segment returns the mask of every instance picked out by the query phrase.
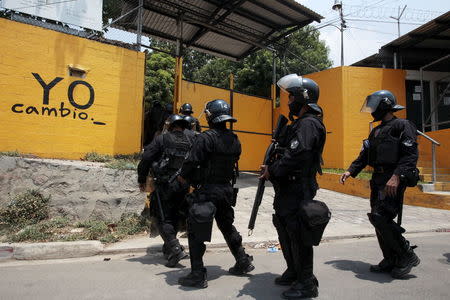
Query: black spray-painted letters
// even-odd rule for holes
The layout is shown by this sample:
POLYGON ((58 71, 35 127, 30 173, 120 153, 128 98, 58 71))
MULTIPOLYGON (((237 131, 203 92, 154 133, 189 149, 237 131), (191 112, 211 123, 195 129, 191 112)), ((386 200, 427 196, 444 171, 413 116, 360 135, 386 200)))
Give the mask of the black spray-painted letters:
POLYGON ((84 110, 88 109, 94 104, 95 98, 95 91, 91 84, 85 81, 80 80, 74 81, 69 85, 67 96, 70 103, 75 109, 71 109, 64 106, 64 102, 60 102, 60 106, 57 108, 47 106, 50 104, 50 90, 65 78, 57 77, 48 83, 47 84, 38 73, 32 73, 35 79, 36 79, 43 89, 43 95, 42 102, 45 106, 39 107, 41 108, 31 105, 27 106, 24 104, 15 104, 11 107, 11 111, 18 114, 22 114, 24 113, 28 115, 32 114, 36 115, 60 117, 65 118, 69 118, 81 120, 86 120, 90 119, 95 125, 107 125, 103 122, 95 121, 94 118, 89 118, 88 112, 78 112, 77 109, 84 110), (76 88, 83 88, 77 86, 83 86, 89 90, 89 100, 84 104, 80 104, 74 97, 74 92, 76 88))

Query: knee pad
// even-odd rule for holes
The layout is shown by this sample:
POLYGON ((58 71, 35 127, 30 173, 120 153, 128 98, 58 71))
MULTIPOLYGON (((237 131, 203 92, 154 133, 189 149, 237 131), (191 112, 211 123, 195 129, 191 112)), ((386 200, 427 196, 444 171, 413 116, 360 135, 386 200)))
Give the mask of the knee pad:
POLYGON ((384 228, 389 225, 389 224, 391 220, 389 220, 385 217, 377 213, 367 213, 369 220, 374 227, 378 229, 380 229, 384 228))

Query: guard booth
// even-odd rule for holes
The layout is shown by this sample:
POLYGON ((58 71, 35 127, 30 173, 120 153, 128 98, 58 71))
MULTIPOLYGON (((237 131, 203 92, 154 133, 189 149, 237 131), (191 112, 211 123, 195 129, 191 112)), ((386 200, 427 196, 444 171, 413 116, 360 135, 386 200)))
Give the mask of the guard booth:
MULTIPOLYGON (((262 0, 246 0, 224 1, 211 0, 199 1, 182 1, 170 0, 162 1, 140 0, 121 1, 121 13, 111 26, 116 28, 136 33, 138 46, 149 47, 141 43, 141 35, 176 43, 176 69, 174 99, 174 113, 178 113, 178 108, 185 102, 193 103, 196 118, 200 116, 206 102, 215 99, 223 99, 231 104, 233 115, 239 121, 232 128, 241 140, 243 151, 240 161, 240 170, 258 171, 266 148, 270 142, 272 130, 272 111, 275 101, 275 75, 273 78, 272 95, 270 99, 241 94, 231 89, 222 89, 183 80, 182 62, 182 48, 190 48, 219 57, 235 61, 240 60, 260 49, 269 49, 286 36, 315 21, 320 22, 321 16, 295 1, 289 0, 266 1, 262 0)), ((206 126, 206 119, 200 117, 201 125, 206 126)))

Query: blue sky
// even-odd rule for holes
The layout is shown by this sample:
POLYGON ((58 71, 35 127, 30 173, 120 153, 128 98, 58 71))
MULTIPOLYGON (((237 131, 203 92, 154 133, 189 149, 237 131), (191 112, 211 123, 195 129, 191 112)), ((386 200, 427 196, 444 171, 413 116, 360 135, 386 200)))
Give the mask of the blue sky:
MULTIPOLYGON (((398 8, 407 5, 407 8, 400 26, 402 35, 416 28, 430 20, 437 15, 436 12, 444 13, 450 10, 450 1, 446 0, 353 0, 342 0, 344 15, 349 12, 355 11, 356 12, 347 16, 347 24, 349 28, 344 31, 344 59, 345 65, 349 65, 373 54, 377 53, 379 48, 383 45, 397 38, 398 36, 397 24, 395 20, 389 18, 389 15, 396 13, 398 8), (370 20, 393 22, 394 23, 368 22, 370 20), (352 21, 352 19, 365 20, 363 21, 352 21), (430 10, 432 13, 425 12, 430 10)), ((340 65, 340 32, 337 28, 330 26, 320 29, 321 35, 321 39, 325 41, 330 50, 330 56, 335 66, 340 65)), ((338 17, 338 12, 331 10, 335 0, 298 0, 296 1, 320 14, 325 17, 321 23, 326 23, 338 17)), ((333 24, 339 26, 339 20, 333 24)), ((320 23, 314 23, 314 26, 320 26, 320 23)))

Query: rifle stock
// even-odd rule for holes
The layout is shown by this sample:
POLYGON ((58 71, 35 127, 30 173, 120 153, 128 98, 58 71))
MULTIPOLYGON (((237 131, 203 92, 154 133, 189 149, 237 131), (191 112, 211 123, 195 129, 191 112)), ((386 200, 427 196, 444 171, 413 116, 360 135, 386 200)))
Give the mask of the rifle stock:
MULTIPOLYGON (((265 183, 266 179, 262 178, 264 179, 259 179, 257 191, 255 196, 255 200, 253 206, 248 226, 249 231, 248 236, 252 235, 255 226, 256 218, 258 213, 259 207, 261 204, 263 196, 265 189, 265 183)), ((275 149, 277 145, 277 141, 283 129, 287 125, 288 119, 284 115, 280 115, 277 122, 277 126, 274 132, 272 142, 267 149, 263 161, 263 165, 268 165, 271 159, 272 154, 275 149)))

